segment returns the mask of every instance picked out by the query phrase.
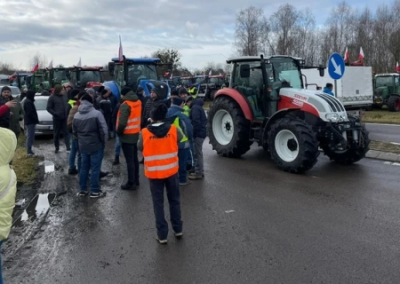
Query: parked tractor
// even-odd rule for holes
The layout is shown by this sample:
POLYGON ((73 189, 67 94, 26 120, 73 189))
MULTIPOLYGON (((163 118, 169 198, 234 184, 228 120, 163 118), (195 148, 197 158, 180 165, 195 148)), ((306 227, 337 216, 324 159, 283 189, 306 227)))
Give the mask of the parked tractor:
POLYGON ((104 85, 110 87, 111 91, 119 98, 121 89, 126 86, 131 87, 135 92, 140 85, 144 90, 145 96, 150 97, 151 89, 156 88, 161 92, 161 96, 166 100, 170 97, 171 90, 166 82, 158 81, 158 66, 162 65, 159 58, 126 58, 125 55, 122 63, 120 63, 118 58, 113 58, 111 63, 109 61, 108 67, 110 74, 115 80, 104 82, 104 85))
POLYGON ((102 74, 103 67, 99 66, 91 67, 79 67, 75 66, 67 70, 70 72, 66 72, 67 78, 72 85, 72 86, 76 87, 80 89, 91 88, 96 88, 102 86, 103 79, 102 74))
POLYGON ((374 76, 374 107, 378 108, 382 108, 383 105, 386 105, 389 111, 394 112, 400 112, 400 92, 399 73, 387 73, 385 74, 378 74, 374 76))
POLYGON ((336 98, 316 90, 310 90, 304 89, 301 72, 301 68, 319 68, 320 76, 324 76, 324 67, 305 66, 304 60, 295 57, 278 55, 265 58, 264 57, 248 56, 227 60, 227 64, 232 64, 232 74, 229 88, 224 88, 215 93, 215 99, 208 114, 208 130, 210 143, 220 156, 239 157, 248 151, 253 142, 257 143, 270 153, 273 161, 281 170, 294 173, 304 172, 312 168, 317 162, 320 147, 330 159, 343 164, 350 164, 361 160, 369 149, 370 140, 364 127, 356 117, 348 116, 342 103, 336 98))
POLYGON ((192 76, 184 76, 186 77, 181 77, 181 85, 186 88, 188 88, 194 84, 195 80, 196 79, 192 76))
POLYGON ((217 91, 223 87, 225 82, 225 79, 223 75, 210 75, 212 76, 207 76, 204 80, 200 85, 198 89, 198 96, 204 98, 204 100, 210 100, 210 101, 214 100, 214 97, 217 91))
POLYGON ((53 88, 58 84, 62 85, 68 83, 69 81, 68 76, 69 71, 67 68, 63 67, 56 67, 58 68, 53 68, 47 69, 46 83, 48 84, 49 88, 53 88))

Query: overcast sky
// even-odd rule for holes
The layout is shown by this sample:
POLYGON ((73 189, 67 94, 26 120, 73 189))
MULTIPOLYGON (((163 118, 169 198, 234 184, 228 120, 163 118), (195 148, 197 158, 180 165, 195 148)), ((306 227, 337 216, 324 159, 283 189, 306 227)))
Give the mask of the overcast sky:
MULTIPOLYGON (((128 57, 138 57, 148 55, 160 48, 176 48, 182 53, 182 64, 190 69, 204 66, 208 61, 224 63, 226 58, 234 53, 233 38, 236 14, 251 5, 263 8, 267 16, 272 14, 285 2, 266 0, 205 0, 201 1, 181 0, 75 0, 0 0, 0 61, 14 64, 18 68, 31 68, 30 63, 33 54, 39 53, 46 56, 49 62, 53 60, 54 65, 61 64, 68 66, 75 65, 82 57, 82 65, 104 65, 113 57, 117 57, 119 44, 118 36, 121 35, 124 55, 128 57)), ((333 0, 290 0, 286 1, 300 10, 308 7, 313 11, 318 24, 323 24, 333 6, 341 1, 333 0)), ((366 0, 351 0, 351 5, 362 9, 367 5, 374 11, 378 1, 366 0)))

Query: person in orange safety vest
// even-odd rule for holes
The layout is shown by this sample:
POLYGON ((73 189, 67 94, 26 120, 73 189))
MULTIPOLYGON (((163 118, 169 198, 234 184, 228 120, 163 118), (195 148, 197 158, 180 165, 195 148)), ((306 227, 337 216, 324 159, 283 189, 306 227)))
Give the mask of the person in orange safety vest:
POLYGON ((182 228, 178 171, 179 166, 178 159, 178 144, 184 137, 180 129, 166 121, 166 115, 168 110, 165 104, 157 104, 151 113, 151 124, 142 129, 141 136, 138 143, 138 149, 143 152, 145 177, 149 178, 155 216, 157 232, 157 239, 160 244, 167 244, 168 224, 165 219, 164 214, 164 186, 166 188, 170 211, 170 218, 175 235, 178 239, 182 237, 182 228))
POLYGON ((124 87, 121 91, 121 96, 122 102, 118 111, 116 121, 116 126, 117 132, 126 161, 127 166, 128 180, 126 183, 121 185, 121 190, 136 190, 139 185, 139 165, 137 149, 137 144, 141 127, 142 104, 137 95, 128 87, 124 87))

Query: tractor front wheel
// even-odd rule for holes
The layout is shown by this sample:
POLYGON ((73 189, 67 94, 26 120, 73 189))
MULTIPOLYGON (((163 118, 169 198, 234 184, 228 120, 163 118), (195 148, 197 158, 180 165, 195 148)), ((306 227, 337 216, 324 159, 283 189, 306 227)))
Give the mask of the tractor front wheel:
POLYGON ((245 117, 239 105, 231 99, 227 98, 218 98, 213 103, 208 114, 208 131, 210 143, 217 152, 218 154, 229 157, 239 157, 248 151, 252 143, 250 140, 250 122, 245 117))
POLYGON ((291 118, 285 117, 278 120, 272 125, 268 135, 268 148, 272 159, 281 170, 294 173, 299 173, 304 172, 312 168, 316 164, 319 153, 319 143, 313 130, 306 122, 298 118, 291 118))
POLYGON ((391 95, 388 100, 387 105, 389 111, 394 112, 399 112, 400 110, 400 96, 396 95, 391 95))

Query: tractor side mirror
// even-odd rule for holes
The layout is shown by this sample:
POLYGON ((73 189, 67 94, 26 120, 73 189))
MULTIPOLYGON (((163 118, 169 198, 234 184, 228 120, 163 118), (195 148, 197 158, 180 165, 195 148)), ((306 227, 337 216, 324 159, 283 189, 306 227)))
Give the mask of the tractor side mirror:
POLYGON ((319 69, 319 71, 320 77, 324 77, 325 71, 325 69, 321 64, 318 69, 319 69))
POLYGON ((115 63, 113 62, 109 62, 108 65, 108 71, 110 76, 113 76, 115 67, 115 63))
POLYGON ((250 76, 250 65, 248 64, 244 64, 240 66, 240 77, 243 78, 249 78, 250 76))

